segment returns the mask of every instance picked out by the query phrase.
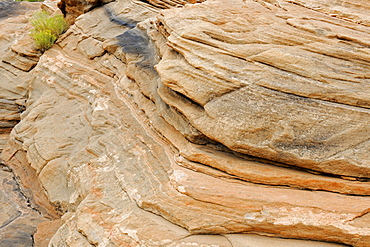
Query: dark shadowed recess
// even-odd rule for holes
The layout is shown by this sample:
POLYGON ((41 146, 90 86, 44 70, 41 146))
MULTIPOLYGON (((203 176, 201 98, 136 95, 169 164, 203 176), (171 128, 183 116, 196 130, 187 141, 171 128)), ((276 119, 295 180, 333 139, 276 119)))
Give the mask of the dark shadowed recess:
POLYGON ((4 20, 4 19, 17 16, 25 13, 29 10, 31 5, 35 5, 37 6, 41 3, 37 2, 22 2, 10 0, 0 0, 0 21, 4 20))
POLYGON ((141 58, 137 65, 149 68, 153 68, 154 64, 154 49, 146 32, 137 27, 138 22, 124 17, 120 17, 116 16, 114 12, 110 8, 105 8, 107 14, 111 21, 122 26, 129 28, 130 29, 121 34, 116 37, 118 45, 122 47, 123 51, 128 54, 139 55, 141 58))
POLYGON ((0 159, 0 173, 2 173, 0 181, 0 201, 2 205, 0 207, 0 215, 2 216, 0 220, 0 247, 28 247, 33 246, 33 236, 36 231, 36 227, 37 223, 43 221, 43 217, 30 208, 28 204, 28 201, 21 192, 18 184, 8 171, 4 172, 5 167, 0 159), (14 208, 10 210, 6 205, 12 205, 14 208), (9 209, 2 212, 2 208, 4 211, 4 206, 9 209), (4 173, 10 174, 4 177, 4 173))
POLYGON ((0 20, 14 16, 18 15, 19 9, 21 7, 20 2, 16 2, 12 0, 0 0, 0 20))

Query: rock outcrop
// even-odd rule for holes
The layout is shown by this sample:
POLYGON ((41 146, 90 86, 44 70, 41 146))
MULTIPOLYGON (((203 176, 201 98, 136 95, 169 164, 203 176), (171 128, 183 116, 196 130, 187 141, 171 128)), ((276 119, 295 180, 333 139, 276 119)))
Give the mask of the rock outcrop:
MULTIPOLYGON (((27 17, 24 12, 35 10, 41 8, 39 3, 31 4, 27 2, 23 3, 11 1, 0 2, 0 72, 1 76, 0 91, 0 152, 1 152, 11 130, 20 120, 20 112, 23 110, 27 92, 26 87, 27 87, 26 82, 27 73, 19 67, 35 66, 38 62, 32 62, 25 56, 23 56, 26 50, 20 45, 22 40, 27 39, 27 32, 24 30, 29 30, 27 17), (15 58, 11 61, 10 57, 15 58)), ((29 48, 29 42, 26 42, 26 43, 29 48)))
MULTIPOLYGON (((0 110, 0 155, 12 129, 20 121, 20 114, 25 108, 25 102, 27 98, 27 79, 29 76, 29 72, 37 63, 38 58, 41 54, 36 51, 33 46, 28 37, 28 33, 30 29, 27 18, 35 11, 40 9, 41 3, 5 1, 0 3, 0 110)), ((21 191, 14 175, 9 168, 5 166, 0 158, 0 246, 8 247, 13 246, 22 247, 37 246, 41 247, 47 245, 34 245, 35 235, 38 225, 44 222, 50 222, 50 217, 46 214, 43 215, 37 211, 37 205, 24 195, 30 195, 26 190, 21 191)), ((45 230, 43 235, 37 239, 39 243, 47 243, 55 231, 49 234, 45 230)), ((48 203, 46 196, 44 200, 48 203)))
POLYGON ((37 211, 32 209, 24 196, 19 189, 19 187, 12 174, 3 164, 0 164, 0 202, 1 206, 0 217, 0 246, 8 247, 13 246, 26 247, 33 246, 33 236, 36 232, 36 228, 39 223, 49 220, 40 215, 37 211))
MULTIPOLYGON (((15 126, 1 156, 7 165, 13 169, 31 200, 42 213, 53 219, 63 216, 52 225, 57 229, 48 246, 279 246, 338 246, 344 244, 361 247, 370 246, 370 197, 369 134, 367 122, 370 118, 368 61, 370 32, 364 9, 353 1, 339 2, 322 1, 244 0, 172 1, 138 1, 120 0, 84 10, 85 2, 71 5, 81 12, 62 9, 75 22, 51 50, 47 51, 37 60, 22 56, 38 64, 27 68, 9 58, 6 65, 27 74, 20 99, 27 97, 26 109, 21 115, 21 122, 15 126), (301 240, 286 240, 255 236, 248 233, 301 240), (331 242, 335 243, 313 242, 301 239, 331 242)), ((12 52, 23 54, 12 45, 12 52)))

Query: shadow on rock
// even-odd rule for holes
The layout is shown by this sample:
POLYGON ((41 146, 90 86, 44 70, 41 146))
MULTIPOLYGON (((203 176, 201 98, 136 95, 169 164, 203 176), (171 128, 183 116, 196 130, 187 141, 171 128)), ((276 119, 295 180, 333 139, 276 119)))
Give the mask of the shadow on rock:
POLYGON ((148 68, 153 68, 154 64, 154 49, 146 32, 137 27, 137 22, 136 21, 121 17, 117 17, 109 8, 105 8, 106 13, 109 17, 111 21, 122 26, 129 28, 130 29, 121 34, 115 37, 118 41, 117 44, 122 47, 123 51, 127 54, 140 55, 140 60, 137 65, 148 68))
POLYGON ((18 2, 11 0, 0 0, 0 20, 1 20, 17 15, 18 13, 19 8, 21 8, 20 2, 18 2))

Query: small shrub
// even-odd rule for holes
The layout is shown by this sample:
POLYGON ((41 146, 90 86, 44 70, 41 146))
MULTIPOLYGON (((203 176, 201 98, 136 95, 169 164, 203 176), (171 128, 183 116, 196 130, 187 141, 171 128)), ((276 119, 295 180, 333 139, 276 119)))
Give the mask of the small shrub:
POLYGON ((34 28, 31 31, 31 37, 35 40, 36 48, 43 52, 51 47, 54 43, 60 34, 61 34, 67 30, 68 25, 62 15, 50 16, 46 11, 42 10, 37 12, 31 17, 30 22, 34 28))
POLYGON ((57 37, 56 35, 52 34, 50 30, 42 30, 38 31, 32 31, 30 35, 34 40, 37 47, 41 52, 43 52, 51 48, 55 41, 56 41, 57 37))

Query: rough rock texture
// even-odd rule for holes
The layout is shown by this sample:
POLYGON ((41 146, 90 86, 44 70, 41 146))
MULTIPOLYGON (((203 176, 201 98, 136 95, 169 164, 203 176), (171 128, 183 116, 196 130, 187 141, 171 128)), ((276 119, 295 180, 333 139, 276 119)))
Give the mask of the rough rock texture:
MULTIPOLYGON (((28 19, 33 12, 40 9, 41 3, 17 2, 0 2, 0 111, 0 155, 12 129, 20 120, 20 114, 25 108, 25 102, 27 98, 27 83, 30 71, 37 63, 40 53, 36 51, 33 45, 29 38, 28 33, 31 27, 28 23, 28 19)), ((4 165, 0 158, 0 246, 9 247, 18 246, 23 246, 27 247, 31 246, 42 247, 47 246, 48 241, 40 245, 34 243, 34 234, 37 232, 42 236, 37 239, 42 240, 43 236, 47 236, 47 231, 42 229, 38 230, 37 228, 40 222, 49 222, 53 217, 36 204, 30 191, 35 189, 34 183, 38 181, 36 177, 31 181, 29 185, 32 189, 23 186, 23 190, 20 189, 14 175, 9 168, 4 165), (36 209, 41 209, 42 213, 36 209)), ((43 191, 39 194, 44 196, 45 203, 37 200, 39 205, 50 204, 43 191)), ((21 167, 20 171, 26 171, 27 167, 21 167)), ((26 172, 26 176, 30 181, 32 179, 26 172)), ((50 206, 51 210, 55 211, 54 207, 50 206)), ((18 152, 14 158, 20 156, 18 152)), ((22 174, 18 170, 17 175, 22 174)), ((51 235, 55 233, 55 229, 51 235)))
MULTIPOLYGON (((62 11, 65 16, 68 23, 73 24, 78 16, 87 12, 94 8, 105 4, 114 1, 112 0, 85 0, 81 1, 77 0, 59 0, 58 6, 62 11)), ((200 3, 206 0, 136 0, 136 4, 144 6, 152 11, 157 11, 152 7, 162 8, 181 7, 189 3, 200 3)), ((124 8, 122 12, 127 12, 125 11, 129 10, 124 8)), ((117 10, 121 12, 122 10, 117 10)))
POLYGON ((58 6, 64 15, 66 19, 69 24, 73 24, 74 23, 76 18, 82 14, 83 14, 96 7, 112 1, 113 0, 85 0, 81 1, 77 0, 62 0, 58 2, 58 6))
POLYGON ((27 2, 23 3, 11 1, 13 2, 0 2, 0 72, 1 76, 0 91, 0 152, 1 152, 10 132, 12 128, 20 119, 19 113, 23 110, 23 107, 26 97, 27 90, 25 90, 27 73, 26 73, 18 68, 22 67, 20 60, 24 60, 23 67, 35 66, 37 62, 30 62, 25 56, 21 56, 28 50, 30 42, 25 42, 26 46, 22 47, 23 40, 29 40, 25 31, 30 29, 27 19, 27 15, 23 15, 25 12, 35 10, 40 8, 40 4, 36 3, 32 4, 27 2))
POLYGON ((229 6, 217 1, 212 1, 193 8, 178 9, 164 12, 158 20, 163 27, 163 34, 168 35, 168 43, 174 50, 170 49, 164 53, 163 58, 156 67, 165 85, 192 100, 180 102, 174 97, 167 97, 166 102, 175 107, 202 133, 236 151, 259 157, 326 173, 359 177, 369 177, 370 172, 368 148, 370 144, 368 140, 369 99, 368 58, 367 41, 370 29, 350 22, 340 20, 291 4, 280 4, 282 8, 269 8, 253 1, 237 1, 229 6), (207 79, 194 84, 190 79, 196 73, 202 73, 207 79), (215 62, 220 56, 221 52, 222 62, 215 62))
MULTIPOLYGON (((365 11, 352 1, 346 1, 337 8, 328 1, 238 0, 211 0, 175 9, 175 1, 139 1, 119 0, 94 9, 80 16, 54 47, 43 54, 27 80, 28 99, 20 123, 15 126, 1 156, 15 172, 40 212, 54 219, 63 214, 61 221, 48 222, 57 229, 48 246, 337 246, 344 244, 355 246, 370 246, 370 187, 369 144, 368 51, 370 29, 362 15, 365 11), (334 242, 339 244, 263 237, 246 233, 279 237, 334 242), (337 18, 332 16, 335 8, 337 18)), ((42 229, 49 223, 43 223, 38 229, 42 229)))
POLYGON ((26 247, 33 246, 33 236, 36 231, 36 226, 41 222, 48 219, 42 217, 37 211, 32 209, 29 205, 26 199, 19 189, 18 185, 12 173, 4 166, 0 163, 0 203, 1 207, 0 214, 0 246, 9 247, 13 246, 26 247))
POLYGON ((41 4, 39 3, 32 3, 25 1, 27 2, 18 2, 10 0, 1 0, 0 3, 0 21, 6 19, 10 17, 14 17, 19 15, 23 15, 24 13, 36 8, 41 4))

